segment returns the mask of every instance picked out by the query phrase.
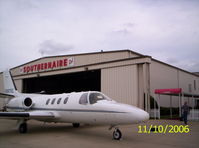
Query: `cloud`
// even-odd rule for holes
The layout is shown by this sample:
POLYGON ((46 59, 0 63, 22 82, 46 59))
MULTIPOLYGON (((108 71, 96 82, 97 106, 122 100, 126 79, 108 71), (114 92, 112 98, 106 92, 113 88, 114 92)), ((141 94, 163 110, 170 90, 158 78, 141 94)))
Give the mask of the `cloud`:
POLYGON ((197 64, 199 52, 199 18, 199 1, 195 0, 183 0, 177 1, 169 0, 165 1, 161 0, 107 0, 91 0, 66 0, 51 1, 31 0, 19 0, 15 1, 9 0, 0 0, 0 69, 5 65, 4 63, 17 66, 26 62, 37 58, 43 55, 66 54, 73 54, 83 52, 90 52, 104 50, 130 49, 145 55, 149 55, 161 61, 181 65, 183 69, 189 70, 195 68, 193 71, 197 71, 197 64))
POLYGON ((113 30, 113 34, 120 35, 127 35, 131 34, 131 31, 125 28, 120 30, 114 31, 113 30))
POLYGON ((172 57, 171 59, 170 57, 166 59, 165 62, 174 66, 178 67, 182 69, 185 69, 191 72, 199 72, 199 60, 191 59, 181 58, 183 59, 177 59, 172 57))
POLYGON ((175 58, 171 58, 171 57, 166 60, 167 63, 170 63, 175 64, 180 62, 175 58))
POLYGON ((136 24, 134 23, 128 22, 130 23, 124 23, 124 26, 130 28, 132 28, 136 26, 136 24))
POLYGON ((50 40, 46 40, 44 41, 39 45, 40 47, 38 51, 39 51, 39 52, 42 56, 45 55, 52 55, 64 53, 66 54, 66 52, 67 52, 74 48, 74 46, 72 45, 67 45, 60 43, 50 40))
POLYGON ((189 70, 192 72, 199 72, 199 61, 195 62, 194 63, 191 67, 190 65, 190 68, 189 70))

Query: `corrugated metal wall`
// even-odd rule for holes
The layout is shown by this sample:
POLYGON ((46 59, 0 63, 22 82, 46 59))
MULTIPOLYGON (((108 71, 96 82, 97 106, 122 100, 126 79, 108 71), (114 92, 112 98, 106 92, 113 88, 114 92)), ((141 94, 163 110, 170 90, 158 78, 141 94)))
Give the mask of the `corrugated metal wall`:
POLYGON ((130 65, 128 66, 118 67, 103 69, 101 71, 101 88, 102 92, 106 94, 116 101, 134 105, 138 106, 138 84, 137 73, 138 75, 137 69, 137 65, 130 65))
MULTIPOLYGON (((194 89, 194 80, 199 82, 199 77, 193 75, 189 73, 176 68, 154 60, 151 61, 150 72, 150 77, 151 85, 150 83, 151 89, 151 95, 154 95, 154 90, 157 89, 177 88, 182 88, 183 92, 198 94, 199 94, 199 85, 197 86, 196 84, 196 89, 194 89), (192 90, 192 92, 189 91, 189 85, 191 86, 192 90)), ((164 107, 169 107, 170 105, 170 97, 161 95, 160 104, 164 107)), ((178 97, 174 97, 173 95, 172 100, 172 106, 174 107, 178 107, 178 97)))
MULTIPOLYGON (((93 54, 68 55, 64 56, 50 57, 43 58, 33 61, 29 63, 27 63, 22 66, 21 67, 29 65, 33 65, 41 63, 45 63, 54 60, 59 60, 65 58, 73 57, 74 59, 74 67, 79 66, 90 64, 98 63, 103 62, 116 60, 129 58, 130 57, 139 57, 139 55, 133 53, 127 50, 123 50, 125 51, 105 52, 101 52, 93 54)), ((20 71, 20 67, 15 67, 17 68, 12 69, 12 76, 21 75, 20 71)), ((55 68, 53 69, 60 70, 58 69, 63 69, 64 67, 55 68)), ((41 72, 48 71, 50 70, 40 70, 41 72)))
MULTIPOLYGON (((0 76, 0 92, 4 92, 3 81, 3 73, 1 73, 0 76)), ((0 97, 0 110, 2 108, 4 103, 4 99, 1 99, 0 97)))
POLYGON ((0 76, 0 92, 1 92, 5 91, 3 90, 4 86, 3 81, 3 73, 1 73, 0 76))
POLYGON ((16 87, 19 92, 22 92, 22 86, 23 88, 22 81, 23 80, 17 79, 19 80, 14 80, 16 87))

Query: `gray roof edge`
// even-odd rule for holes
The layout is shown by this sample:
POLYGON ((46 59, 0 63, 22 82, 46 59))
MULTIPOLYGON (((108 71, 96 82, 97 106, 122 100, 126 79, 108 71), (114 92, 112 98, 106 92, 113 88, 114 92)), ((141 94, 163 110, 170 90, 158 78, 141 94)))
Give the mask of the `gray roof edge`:
POLYGON ((54 58, 58 57, 71 56, 85 55, 89 55, 103 53, 112 53, 116 52, 114 53, 119 52, 130 52, 134 54, 136 54, 143 57, 146 56, 139 53, 133 51, 129 49, 124 49, 122 50, 115 50, 105 51, 101 52, 103 51, 99 52, 93 52, 87 53, 73 54, 63 55, 49 56, 41 57, 31 61, 25 63, 18 66, 16 66, 10 69, 13 70, 14 69, 30 63, 40 60, 48 58, 54 58))

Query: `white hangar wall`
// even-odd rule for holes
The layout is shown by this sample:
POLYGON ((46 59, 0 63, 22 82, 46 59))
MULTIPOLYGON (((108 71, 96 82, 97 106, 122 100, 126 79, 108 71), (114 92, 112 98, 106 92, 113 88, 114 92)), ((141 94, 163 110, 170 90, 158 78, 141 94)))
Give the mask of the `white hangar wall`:
MULTIPOLYGON (((73 58, 75 59, 74 64, 75 65, 71 67, 78 67, 87 65, 92 64, 100 63, 109 61, 113 61, 115 60, 131 58, 136 57, 140 57, 140 55, 133 52, 131 52, 128 50, 122 50, 124 51, 119 51, 101 52, 84 54, 80 54, 68 55, 58 56, 46 57, 35 60, 22 65, 18 67, 12 69, 12 72, 13 76, 17 76, 21 75, 21 73, 20 68, 22 67, 39 64, 42 63, 47 63, 50 61, 56 60, 60 60, 64 58, 73 58)), ((53 68, 53 70, 56 70, 65 69, 65 67, 61 67, 57 68, 53 68)), ((44 69, 39 71, 42 72, 49 71, 44 69)))
MULTIPOLYGON (((4 90, 3 77, 2 73, 0 73, 0 92, 5 92, 2 90, 4 90)), ((0 110, 3 106, 4 102, 4 100, 0 98, 0 110)))
POLYGON ((37 71, 23 74, 21 71, 24 67, 29 66, 33 66, 42 63, 48 63, 49 61, 53 61, 60 60, 64 58, 71 58, 71 57, 75 59, 74 61, 74 65, 70 67, 67 69, 63 67, 55 68, 52 69, 54 70, 40 70, 40 76, 44 76, 55 75, 60 74, 77 72, 81 71, 85 71, 85 68, 88 68, 87 64, 88 65, 105 62, 131 58, 140 57, 140 54, 132 52, 128 50, 124 50, 120 51, 102 52, 93 53, 83 54, 66 55, 62 56, 46 57, 35 60, 22 65, 12 69, 11 72, 17 87, 18 91, 20 92, 24 91, 21 89, 23 88, 22 84, 23 82, 21 81, 25 78, 30 78, 39 76, 37 71))
MULTIPOLYGON (((182 88, 183 91, 187 93, 190 93, 199 94, 199 77, 191 73, 164 63, 154 59, 151 61, 150 68, 150 84, 151 90, 150 92, 151 96, 155 96, 154 94, 154 90, 157 89, 182 88), (195 84, 194 86, 194 82, 195 80, 195 84)), ((169 107, 170 105, 170 96, 166 96, 162 95, 160 97, 160 102, 161 106, 165 107, 169 107)), ((178 97, 172 96, 172 105, 176 107, 178 107, 178 97)), ((156 101, 157 99, 157 94, 156 96, 156 101)))
POLYGON ((188 73, 184 71, 179 71, 179 84, 180 88, 181 88, 187 92, 197 94, 199 94, 199 77, 197 76, 191 75, 188 73))
POLYGON ((114 98, 116 98, 116 101, 121 101, 128 104, 132 104, 138 106, 138 78, 137 65, 132 65, 128 66, 118 67, 102 69, 101 76, 102 89, 101 87, 102 92, 103 92, 109 96, 111 96, 114 98))
POLYGON ((4 90, 3 77, 2 73, 0 73, 0 92, 5 92, 2 90, 4 90))
POLYGON ((146 80, 149 72, 147 72, 150 61, 150 57, 147 57, 137 53, 127 50, 122 50, 124 51, 119 51, 103 52, 83 54, 48 57, 41 58, 27 63, 12 69, 11 68, 11 72, 17 88, 19 92, 23 92, 23 79, 41 77, 63 74, 80 72, 84 71, 101 70, 101 91, 117 101, 138 106, 141 108, 144 108, 143 94, 146 93, 148 97, 150 92, 147 92, 147 85, 143 84, 146 80), (24 67, 35 65, 42 63, 47 63, 50 61, 54 61, 63 59, 64 57, 69 58, 73 57, 74 61, 74 65, 65 68, 61 67, 48 70, 43 69, 39 71, 31 71, 24 73, 22 71, 24 67))

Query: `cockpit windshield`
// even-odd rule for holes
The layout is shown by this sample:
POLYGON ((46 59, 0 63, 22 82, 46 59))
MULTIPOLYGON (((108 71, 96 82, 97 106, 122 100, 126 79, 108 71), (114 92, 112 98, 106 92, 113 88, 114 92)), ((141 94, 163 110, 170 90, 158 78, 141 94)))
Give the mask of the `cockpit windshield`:
POLYGON ((111 101, 111 99, 100 93, 94 92, 95 93, 90 93, 89 98, 90 104, 94 104, 101 100, 106 100, 111 101))

